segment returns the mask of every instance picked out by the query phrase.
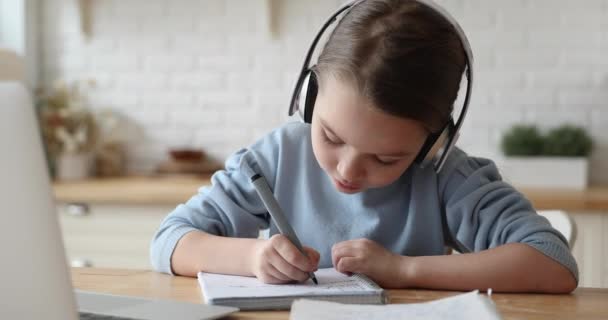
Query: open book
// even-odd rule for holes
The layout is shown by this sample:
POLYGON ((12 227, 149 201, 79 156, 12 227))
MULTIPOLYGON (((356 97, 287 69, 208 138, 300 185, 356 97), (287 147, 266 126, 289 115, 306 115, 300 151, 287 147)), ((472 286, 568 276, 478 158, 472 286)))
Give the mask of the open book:
POLYGON ((438 320, 442 319, 465 320, 473 319, 500 320, 501 318, 494 304, 488 297, 474 291, 471 292, 429 302, 405 304, 393 304, 382 306, 358 305, 348 305, 330 302, 307 300, 298 300, 293 303, 290 316, 290 320, 315 320, 319 319, 336 320, 384 320, 397 319, 420 320, 438 320))
POLYGON ((332 268, 325 268, 314 272, 319 283, 315 285, 310 279, 302 283, 273 285, 261 283, 257 278, 238 276, 204 273, 198 273, 198 280, 204 295, 205 303, 210 304, 238 307, 243 310, 289 309, 294 300, 303 298, 347 303, 366 304, 386 304, 386 296, 383 289, 368 278, 362 275, 356 275, 348 276, 341 273, 332 268))

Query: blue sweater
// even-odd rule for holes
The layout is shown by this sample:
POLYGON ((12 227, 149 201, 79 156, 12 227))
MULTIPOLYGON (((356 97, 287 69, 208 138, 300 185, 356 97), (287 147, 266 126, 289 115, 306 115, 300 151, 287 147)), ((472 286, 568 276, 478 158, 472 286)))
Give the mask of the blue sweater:
POLYGON ((367 238, 377 242, 392 252, 408 256, 443 255, 448 240, 442 231, 442 210, 445 214, 449 232, 471 251, 478 251, 516 242, 527 244, 565 266, 578 279, 577 265, 563 236, 549 225, 547 220, 537 214, 531 204, 524 196, 502 180, 494 163, 486 159, 471 157, 455 147, 438 175, 431 167, 422 168, 413 164, 396 182, 381 188, 371 189, 352 195, 340 193, 317 163, 312 150, 310 125, 299 123, 288 123, 270 133, 249 147, 237 152, 226 161, 225 169, 212 175, 212 185, 203 187, 186 203, 180 205, 164 219, 152 241, 151 248, 151 263, 157 271, 171 273, 170 259, 178 240, 190 231, 201 230, 211 234, 229 237, 257 238, 261 229, 270 228, 270 235, 278 233, 249 179, 256 171, 265 176, 285 214, 303 244, 320 251, 320 267, 332 267, 331 246, 348 239, 367 238))

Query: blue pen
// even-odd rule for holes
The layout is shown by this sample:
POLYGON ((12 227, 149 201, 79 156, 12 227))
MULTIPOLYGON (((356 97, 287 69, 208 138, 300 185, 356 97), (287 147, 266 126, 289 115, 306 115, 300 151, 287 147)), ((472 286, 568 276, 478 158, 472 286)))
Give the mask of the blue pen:
MULTIPOLYGON (((276 225, 280 233, 286 236, 297 248, 301 252, 306 256, 307 256, 294 230, 284 216, 283 212, 264 177, 260 174, 256 174, 251 177, 251 181, 253 185, 276 225)), ((309 276, 315 284, 319 284, 313 272, 309 272, 309 276)))

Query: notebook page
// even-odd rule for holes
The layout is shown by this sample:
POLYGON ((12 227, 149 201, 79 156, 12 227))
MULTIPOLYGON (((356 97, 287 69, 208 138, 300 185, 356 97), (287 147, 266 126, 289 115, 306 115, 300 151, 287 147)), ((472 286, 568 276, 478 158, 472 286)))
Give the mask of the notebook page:
POLYGON ((475 291, 468 293, 424 303, 408 304, 396 304, 380 306, 368 305, 352 305, 321 301, 307 300, 295 300, 291 309, 290 320, 311 320, 315 319, 340 320, 355 320, 359 319, 374 320, 397 319, 420 320, 447 319, 462 320, 479 319, 500 320, 500 316, 491 300, 475 291))
POLYGON ((198 273, 198 279, 206 299, 211 299, 235 297, 276 297, 299 296, 331 295, 352 294, 369 294, 382 292, 382 289, 378 287, 373 283, 366 279, 355 275, 350 277, 339 272, 332 268, 325 268, 314 272, 320 284, 316 285, 310 279, 303 283, 274 285, 270 284, 266 284, 253 277, 248 277, 216 274, 202 273, 198 273))

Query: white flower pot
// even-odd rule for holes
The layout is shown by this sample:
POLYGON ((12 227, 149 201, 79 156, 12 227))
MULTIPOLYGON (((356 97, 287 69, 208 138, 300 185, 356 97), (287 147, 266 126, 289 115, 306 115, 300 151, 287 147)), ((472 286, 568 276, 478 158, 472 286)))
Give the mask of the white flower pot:
POLYGON ((90 176, 92 167, 93 155, 90 153, 63 153, 58 156, 56 160, 56 179, 61 180, 81 180, 90 176))
POLYGON ((503 179, 516 187, 533 188, 552 188, 575 189, 586 189, 588 181, 588 159, 584 157, 508 157, 501 161, 497 161, 503 179))

